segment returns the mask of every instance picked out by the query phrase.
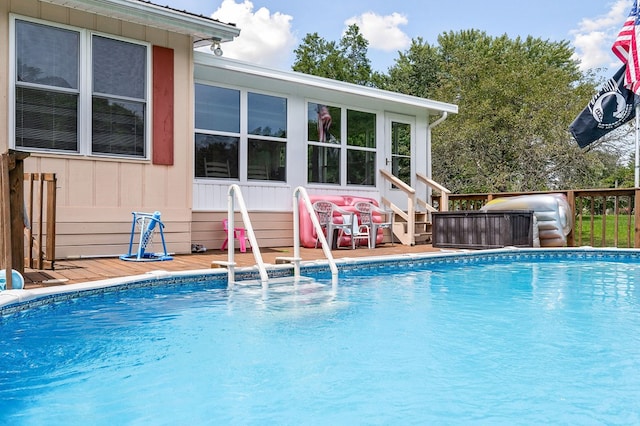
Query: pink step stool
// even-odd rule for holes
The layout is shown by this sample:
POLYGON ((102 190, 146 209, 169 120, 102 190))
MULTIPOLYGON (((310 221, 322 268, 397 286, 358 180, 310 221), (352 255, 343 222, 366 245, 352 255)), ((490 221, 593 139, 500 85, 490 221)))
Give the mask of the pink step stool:
MULTIPOLYGON (((245 228, 235 227, 234 230, 234 236, 239 242, 241 252, 246 252, 246 244, 248 239, 245 228)), ((226 250, 228 243, 229 234, 228 225, 228 220, 224 218, 223 222, 223 226, 225 233, 227 237, 224 241, 221 247, 221 250, 226 250)))

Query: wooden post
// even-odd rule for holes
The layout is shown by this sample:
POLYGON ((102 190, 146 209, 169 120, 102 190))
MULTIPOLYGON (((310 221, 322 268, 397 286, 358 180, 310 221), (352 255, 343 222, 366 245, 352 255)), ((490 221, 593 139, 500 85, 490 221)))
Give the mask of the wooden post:
POLYGON ((56 220, 56 206, 57 180, 55 174, 48 173, 43 176, 47 182, 47 205, 46 209, 47 213, 47 233, 46 248, 45 267, 52 269, 54 269, 55 253, 56 220))
POLYGON ((575 247, 576 217, 576 207, 575 203, 576 203, 575 195, 574 191, 571 190, 566 193, 568 203, 570 207, 571 221, 572 225, 571 226, 571 230, 567 237, 567 247, 575 247))
POLYGON ((12 266, 11 221, 10 191, 9 176, 9 154, 2 154, 0 161, 0 197, 1 201, 0 222, 0 227, 2 235, 1 239, 2 243, 1 263, 0 268, 5 269, 6 285, 6 289, 12 289, 12 266))
POLYGON ((12 269, 24 274, 24 198, 23 175, 24 171, 23 160, 28 157, 29 153, 10 150, 3 154, 0 160, 0 198, 2 202, 1 212, 2 232, 1 268, 6 270, 7 289, 12 289, 12 269))

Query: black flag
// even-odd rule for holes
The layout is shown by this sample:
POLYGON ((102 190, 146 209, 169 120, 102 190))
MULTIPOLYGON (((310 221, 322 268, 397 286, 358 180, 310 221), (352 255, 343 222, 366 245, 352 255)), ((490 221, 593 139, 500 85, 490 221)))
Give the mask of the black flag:
POLYGON ((624 87, 625 65, 623 65, 612 78, 608 80, 595 96, 591 100, 587 106, 570 125, 569 130, 582 149, 611 131, 627 122, 635 117, 635 107, 639 100, 636 94, 624 87))

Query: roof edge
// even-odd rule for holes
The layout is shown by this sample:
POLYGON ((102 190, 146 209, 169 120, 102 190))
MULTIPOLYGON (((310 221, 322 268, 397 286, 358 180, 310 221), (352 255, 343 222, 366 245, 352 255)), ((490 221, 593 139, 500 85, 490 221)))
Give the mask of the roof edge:
POLYGON ((191 36, 196 39, 217 39, 223 42, 231 41, 240 34, 240 29, 233 24, 226 24, 208 17, 158 5, 145 0, 40 0, 40 1, 60 6, 84 11, 131 22, 163 29, 177 33, 191 36))
POLYGON ((340 92, 410 105, 416 107, 455 114, 459 113, 457 105, 415 96, 374 88, 293 71, 279 70, 228 58, 218 57, 204 52, 194 51, 194 61, 195 65, 209 66, 277 80, 287 81, 314 87, 327 88, 340 92))

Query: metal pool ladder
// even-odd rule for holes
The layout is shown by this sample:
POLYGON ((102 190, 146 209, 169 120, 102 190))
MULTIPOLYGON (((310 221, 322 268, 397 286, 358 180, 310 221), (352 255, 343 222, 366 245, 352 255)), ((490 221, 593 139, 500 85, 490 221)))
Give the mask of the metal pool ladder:
POLYGON ((338 270, 329 245, 323 231, 309 198, 307 191, 304 187, 298 186, 293 193, 293 239, 294 255, 293 259, 294 263, 294 275, 299 277, 300 273, 299 261, 300 263, 300 210, 299 205, 301 200, 306 211, 309 215, 321 245, 324 254, 329 264, 332 278, 332 283, 335 287, 338 277, 338 270))
MULTIPOLYGON (((299 187, 294 191, 294 206, 293 210, 294 218, 294 245, 294 257, 277 257, 276 261, 282 263, 292 263, 294 271, 293 282, 299 282, 302 278, 300 274, 300 266, 301 258, 300 253, 299 216, 298 200, 300 196, 309 214, 322 244, 323 251, 328 260, 332 276, 332 285, 337 284, 337 277, 338 271, 322 229, 314 212, 305 188, 299 187)), ((263 289, 267 289, 270 281, 251 222, 239 185, 231 184, 228 190, 228 230, 234 230, 235 203, 236 199, 250 243, 253 255, 259 272, 260 280, 263 289)), ((231 236, 228 240, 228 262, 217 261, 216 264, 227 267, 229 287, 231 287, 236 283, 235 274, 235 239, 231 236)), ((282 279, 272 279, 271 281, 282 281, 282 279)))

